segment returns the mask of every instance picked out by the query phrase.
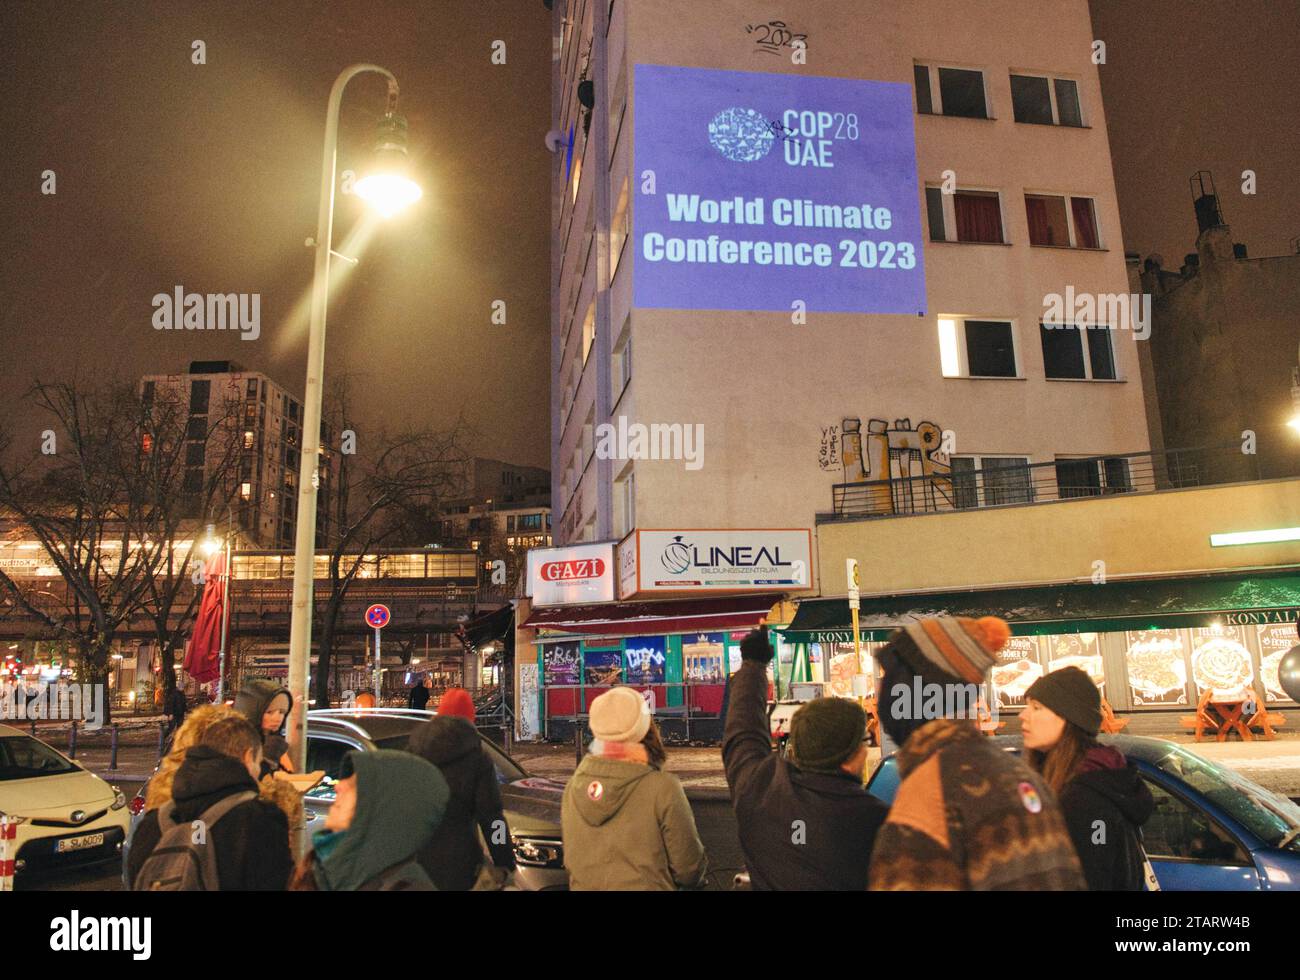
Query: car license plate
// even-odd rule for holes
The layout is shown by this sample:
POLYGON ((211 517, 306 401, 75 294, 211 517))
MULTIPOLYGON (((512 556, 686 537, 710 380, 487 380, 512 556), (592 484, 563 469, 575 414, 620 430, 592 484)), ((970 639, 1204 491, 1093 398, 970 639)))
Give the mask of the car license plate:
POLYGON ((105 833, 101 832, 80 837, 59 840, 56 845, 56 853, 63 853, 102 846, 105 839, 105 833))

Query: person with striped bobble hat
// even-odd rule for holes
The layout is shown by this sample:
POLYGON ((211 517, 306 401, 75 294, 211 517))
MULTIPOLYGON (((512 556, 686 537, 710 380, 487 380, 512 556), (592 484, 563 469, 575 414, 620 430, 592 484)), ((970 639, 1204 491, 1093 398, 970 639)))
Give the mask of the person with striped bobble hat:
POLYGON ((883 669, 877 709, 885 732, 900 746, 896 759, 901 781, 887 818, 876 839, 867 886, 873 890, 1083 890, 1086 883, 1058 802, 1044 780, 1023 762, 983 735, 978 726, 979 692, 1010 634, 1007 624, 994 616, 977 619, 945 617, 921 620, 895 632, 876 658, 883 669))

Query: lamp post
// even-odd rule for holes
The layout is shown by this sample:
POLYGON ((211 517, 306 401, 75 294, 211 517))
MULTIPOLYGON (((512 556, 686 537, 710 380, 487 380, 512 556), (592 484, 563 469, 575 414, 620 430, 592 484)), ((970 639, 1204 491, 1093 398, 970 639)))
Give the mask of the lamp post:
POLYGON ((376 149, 376 163, 390 172, 364 176, 355 186, 356 193, 387 217, 419 198, 421 191, 401 170, 405 160, 405 123, 395 112, 399 88, 393 74, 380 66, 361 63, 344 68, 332 85, 327 108, 318 215, 310 311, 310 326, 303 415, 289 655, 289 687, 293 700, 289 731, 291 761, 298 772, 305 771, 306 745, 305 735, 312 625, 315 539, 325 334, 331 256, 339 110, 344 89, 351 79, 368 71, 383 75, 388 81, 387 109, 380 123, 380 141, 376 149))

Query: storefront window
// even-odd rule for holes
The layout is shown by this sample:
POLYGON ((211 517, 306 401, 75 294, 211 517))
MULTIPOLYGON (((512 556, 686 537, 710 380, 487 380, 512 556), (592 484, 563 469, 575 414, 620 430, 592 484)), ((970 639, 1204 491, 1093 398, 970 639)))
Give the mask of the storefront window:
POLYGON ((1172 629, 1126 632, 1126 652, 1127 682, 1134 707, 1153 705, 1188 705, 1187 678, 1187 631, 1172 629))

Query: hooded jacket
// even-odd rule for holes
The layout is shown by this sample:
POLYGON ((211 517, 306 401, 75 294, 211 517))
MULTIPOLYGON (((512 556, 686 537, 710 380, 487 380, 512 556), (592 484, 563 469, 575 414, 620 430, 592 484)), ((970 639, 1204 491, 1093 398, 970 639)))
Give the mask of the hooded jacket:
POLYGON ((442 821, 417 858, 438 889, 462 891, 472 889, 484 857, 478 831, 487 844, 494 866, 512 870, 517 866, 504 813, 496 769, 483 747, 477 729, 460 717, 444 716, 434 718, 417 728, 410 737, 409 750, 438 767, 449 787, 450 795, 442 821))
POLYGON ((450 793, 446 780, 432 763, 406 752, 394 750, 352 751, 345 758, 343 775, 356 774, 356 809, 347 831, 320 831, 313 836, 313 850, 304 861, 304 870, 295 881, 295 889, 333 891, 381 890, 434 890, 434 886, 414 857, 428 842, 441 821, 450 793))
POLYGON ((677 777, 646 764, 586 755, 570 779, 562 798, 561 817, 564 858, 572 890, 671 890, 700 887, 706 874, 707 860, 695 826, 692 811, 677 777))
POLYGON ((871 890, 1083 890, 1086 884, 1057 800, 1044 781, 1023 762, 994 745, 971 722, 942 718, 927 722, 911 734, 896 756, 901 780, 887 818, 877 838, 870 870, 871 890))
POLYGON ((1154 811, 1154 798, 1138 772, 1117 749, 1107 746, 1095 746, 1087 751, 1077 773, 1061 790, 1060 801, 1070 835, 1081 862, 1089 890, 1098 891, 1108 890, 1141 891, 1145 886, 1140 829, 1154 811))
POLYGON ((723 759, 743 851, 754 890, 865 890, 873 843, 887 811, 886 804, 866 792, 860 781, 849 774, 806 773, 773 752, 766 710, 767 682, 764 664, 749 659, 730 677, 730 701, 724 734, 723 759))
POLYGON ((234 708, 252 723, 259 733, 263 733, 262 718, 270 703, 279 694, 288 699, 288 707, 279 730, 271 734, 263 734, 263 776, 281 768, 280 759, 290 749, 284 733, 293 705, 293 698, 288 689, 271 680, 261 679, 247 682, 235 697, 234 708))
MULTIPOLYGON (((288 883, 294 863, 290 854, 287 816, 277 805, 257 798, 235 806, 210 829, 210 839, 216 854, 219 888, 223 891, 283 891, 288 883)), ((239 760, 226 756, 211 747, 200 745, 190 748, 175 775, 171 793, 177 820, 192 821, 213 805, 231 794, 260 789, 239 760)), ((133 881, 160 841, 159 809, 148 810, 136 829, 128 855, 128 881, 133 881)))

